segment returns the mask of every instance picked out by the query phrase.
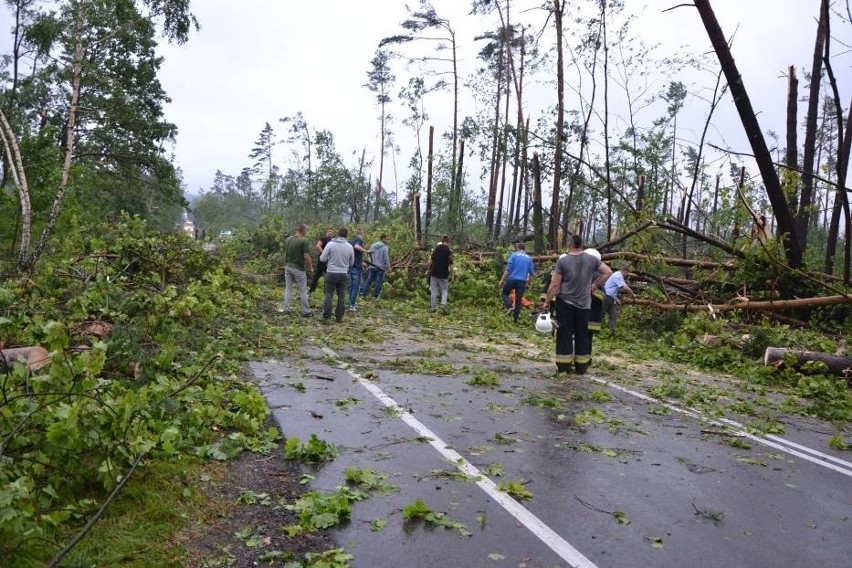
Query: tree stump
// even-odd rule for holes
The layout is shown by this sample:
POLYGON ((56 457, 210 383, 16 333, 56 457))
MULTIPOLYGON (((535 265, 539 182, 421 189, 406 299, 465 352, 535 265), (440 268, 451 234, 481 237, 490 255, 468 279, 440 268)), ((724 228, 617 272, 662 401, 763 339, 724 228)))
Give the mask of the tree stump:
POLYGON ((824 363, 832 374, 844 378, 852 385, 852 358, 843 356, 835 355, 819 352, 795 350, 770 346, 766 348, 764 359, 764 364, 767 366, 771 365, 783 369, 785 356, 790 355, 794 356, 796 360, 795 368, 799 368, 805 363, 809 361, 815 361, 824 363))

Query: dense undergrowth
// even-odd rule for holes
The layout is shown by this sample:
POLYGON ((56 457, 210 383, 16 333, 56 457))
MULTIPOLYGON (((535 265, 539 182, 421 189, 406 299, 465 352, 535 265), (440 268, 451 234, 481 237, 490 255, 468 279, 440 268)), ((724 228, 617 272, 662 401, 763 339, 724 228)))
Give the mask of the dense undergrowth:
MULTIPOLYGON (((307 330, 279 321, 273 326, 265 315, 280 292, 278 264, 283 234, 276 229, 235 236, 211 254, 182 234, 166 235, 149 231, 141 220, 126 217, 89 233, 66 238, 32 277, 0 281, 0 341, 4 347, 40 345, 52 352, 52 365, 31 373, 22 362, 10 366, 0 377, 0 555, 9 566, 39 566, 54 558, 108 500, 109 493, 131 473, 130 484, 163 491, 163 498, 131 498, 130 517, 161 519, 163 535, 187 522, 180 508, 195 506, 195 488, 188 473, 207 461, 229 459, 245 451, 267 451, 279 437, 278 431, 266 429, 267 405, 257 389, 241 378, 244 361, 294 349, 307 330)), ((789 406, 789 410, 846 425, 852 418, 852 396, 846 384, 817 368, 777 371, 762 367, 761 355, 767 345, 833 352, 837 338, 729 315, 718 320, 704 313, 655 312, 626 307, 616 336, 600 335, 596 352, 620 351, 638 360, 666 360, 731 374, 762 388, 771 388, 803 403, 789 406), (699 340, 708 334, 718 338, 711 346, 699 340)), ((488 333, 517 333, 547 352, 553 339, 534 332, 531 325, 514 325, 501 309, 494 266, 476 266, 458 255, 449 313, 430 316, 424 275, 407 271, 390 272, 379 308, 357 336, 333 329, 323 330, 325 341, 378 343, 400 321, 428 336, 459 334, 488 340, 488 333)), ((89 566, 91 557, 107 558, 139 537, 139 527, 123 527, 115 544, 80 545, 62 562, 69 566, 89 566)), ((180 543, 163 542, 157 565, 180 565, 180 543)), ((849 320, 831 324, 848 335, 849 320)), ((527 293, 533 300, 541 290, 534 288, 527 293)))
POLYGON ((19 361, 0 376, 0 556, 8 566, 42 565, 58 553, 135 465, 229 459, 246 449, 262 450, 277 438, 277 431, 266 431, 267 406, 258 391, 240 379, 244 360, 262 355, 258 348, 274 344, 273 336, 259 316, 260 288, 235 274, 227 257, 206 252, 182 234, 166 235, 151 233, 139 219, 124 218, 88 234, 67 238, 34 277, 0 282, 0 340, 5 347, 39 345, 51 352, 52 365, 31 373, 19 361))

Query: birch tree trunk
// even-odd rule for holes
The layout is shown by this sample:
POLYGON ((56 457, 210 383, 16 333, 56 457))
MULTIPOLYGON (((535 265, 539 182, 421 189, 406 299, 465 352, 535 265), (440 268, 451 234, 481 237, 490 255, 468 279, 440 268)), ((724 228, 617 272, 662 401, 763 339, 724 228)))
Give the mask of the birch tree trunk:
POLYGON ((21 266, 22 270, 29 272, 33 269, 45 250, 49 238, 54 232, 59 212, 67 190, 75 144, 75 131, 82 78, 82 67, 84 52, 82 37, 86 7, 84 0, 77 1, 74 35, 74 50, 72 66, 72 88, 65 133, 65 150, 59 185, 48 219, 47 225, 42 232, 38 243, 32 253, 25 258, 21 258, 21 266))

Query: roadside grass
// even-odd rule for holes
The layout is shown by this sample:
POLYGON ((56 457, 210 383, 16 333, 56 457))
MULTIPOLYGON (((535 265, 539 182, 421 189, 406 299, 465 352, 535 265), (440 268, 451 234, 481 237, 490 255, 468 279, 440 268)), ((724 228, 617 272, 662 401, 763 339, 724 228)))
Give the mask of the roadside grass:
MULTIPOLYGON (((99 566, 148 567, 185 566, 184 544, 198 530, 202 530, 207 520, 219 517, 230 504, 209 497, 213 494, 206 489, 223 479, 225 466, 222 462, 204 463, 197 459, 189 458, 176 463, 156 461, 139 470, 89 533, 62 562, 62 566, 69 568, 99 566)), ((73 534, 62 535, 63 541, 72 538, 73 534)), ((50 560, 46 557, 39 560, 50 560)))

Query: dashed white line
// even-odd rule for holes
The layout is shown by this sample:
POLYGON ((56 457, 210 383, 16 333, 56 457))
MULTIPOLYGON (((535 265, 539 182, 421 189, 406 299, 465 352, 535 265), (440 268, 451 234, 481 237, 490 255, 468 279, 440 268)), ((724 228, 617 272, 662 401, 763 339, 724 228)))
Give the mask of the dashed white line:
POLYGON ((693 410, 682 408, 669 402, 662 401, 606 380, 589 376, 591 380, 597 383, 625 393, 642 400, 659 404, 675 412, 692 417, 712 425, 725 427, 754 442, 789 454, 852 478, 852 463, 774 435, 759 436, 747 432, 742 424, 726 418, 711 418, 693 410))
MULTIPOLYGON (((430 445, 462 472, 476 479, 476 484, 492 499, 500 505, 540 540, 571 566, 575 568, 597 568, 595 564, 509 495, 498 490, 496 484, 456 451, 451 448, 432 431, 399 405, 376 385, 350 369, 346 369, 361 385, 378 399, 381 403, 397 412, 401 420, 417 432, 421 436, 430 440, 430 445)), ((339 357, 331 348, 323 347, 323 351, 339 362, 339 357)))

